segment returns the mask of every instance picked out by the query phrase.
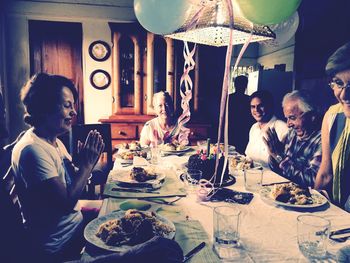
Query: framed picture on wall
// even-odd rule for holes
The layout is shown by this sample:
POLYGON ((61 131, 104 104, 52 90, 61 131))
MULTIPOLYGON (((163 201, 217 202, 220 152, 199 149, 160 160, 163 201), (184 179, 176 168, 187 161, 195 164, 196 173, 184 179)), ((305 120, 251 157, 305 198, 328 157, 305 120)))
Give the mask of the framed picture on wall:
POLYGON ((90 57, 97 61, 104 61, 108 59, 110 57, 111 51, 109 44, 101 40, 97 40, 97 41, 92 42, 89 47, 89 53, 90 57))
POLYGON ((102 90, 107 89, 111 82, 111 77, 109 73, 108 72, 104 70, 99 69, 94 71, 93 71, 90 76, 90 82, 93 87, 97 89, 102 90))

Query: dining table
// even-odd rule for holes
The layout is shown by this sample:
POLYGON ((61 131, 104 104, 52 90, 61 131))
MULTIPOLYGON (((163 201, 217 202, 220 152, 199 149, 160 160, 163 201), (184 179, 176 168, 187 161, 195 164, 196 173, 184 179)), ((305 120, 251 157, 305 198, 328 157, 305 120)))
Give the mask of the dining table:
MULTIPOLYGON (((115 211, 120 211, 123 207, 136 201, 149 203, 150 210, 155 211, 173 222, 176 228, 175 239, 179 244, 185 254, 202 241, 206 241, 206 246, 187 262, 309 262, 299 250, 297 239, 297 216, 305 214, 312 214, 328 219, 331 223, 331 230, 350 227, 350 214, 329 202, 317 207, 301 207, 285 206, 266 198, 258 191, 253 193, 253 197, 249 203, 245 204, 224 201, 216 202, 200 200, 197 195, 186 191, 186 185, 180 180, 181 176, 186 170, 189 156, 196 152, 196 148, 185 153, 162 155, 158 164, 154 165, 158 171, 162 170, 166 175, 164 186, 166 189, 166 181, 171 187, 167 190, 158 190, 158 194, 110 191, 119 187, 116 182, 118 175, 129 171, 132 167, 141 164, 137 163, 126 165, 116 161, 108 177, 104 192, 104 200, 99 216, 103 216, 115 211), (236 248, 234 257, 230 260, 220 259, 213 249, 213 209, 219 206, 233 206, 241 211, 239 230, 240 236, 240 245, 236 248)), ((327 258, 313 262, 338 262, 336 257, 338 250, 350 244, 350 239, 343 242, 337 242, 329 240, 327 250, 327 258)), ((230 169, 230 173, 235 179, 235 183, 224 187, 239 192, 247 192, 244 185, 244 171, 230 169)), ((264 168, 262 185, 271 185, 276 183, 287 182, 285 178, 268 169, 264 168)), ((89 258, 112 252, 97 247, 92 244, 88 244, 82 258, 89 258)), ((147 165, 144 159, 141 165, 147 165)))

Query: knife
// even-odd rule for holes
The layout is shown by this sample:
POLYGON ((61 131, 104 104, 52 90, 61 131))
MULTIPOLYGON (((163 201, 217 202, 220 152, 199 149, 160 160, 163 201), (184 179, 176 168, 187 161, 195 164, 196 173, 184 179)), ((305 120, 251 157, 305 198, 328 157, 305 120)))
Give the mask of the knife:
POLYGON ((141 189, 125 188, 121 188, 117 187, 119 188, 112 188, 111 191, 129 192, 140 193, 145 193, 160 194, 160 192, 154 191, 147 189, 141 189))
POLYGON ((350 228, 343 228, 345 229, 334 230, 336 231, 331 231, 330 236, 331 239, 345 239, 350 237, 350 228))
POLYGON ((200 244, 187 253, 184 257, 182 262, 186 262, 191 258, 203 248, 204 248, 206 244, 205 242, 201 242, 200 244))
POLYGON ((262 184, 262 186, 271 186, 275 185, 284 184, 290 183, 290 181, 284 181, 282 182, 272 183, 262 184))

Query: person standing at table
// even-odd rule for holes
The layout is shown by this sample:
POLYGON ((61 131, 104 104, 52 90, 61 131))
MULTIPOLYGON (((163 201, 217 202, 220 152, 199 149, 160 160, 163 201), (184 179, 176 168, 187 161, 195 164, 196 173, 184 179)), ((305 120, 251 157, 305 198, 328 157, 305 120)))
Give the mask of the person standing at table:
POLYGON ((83 246, 83 219, 81 211, 75 209, 78 200, 87 183, 92 170, 100 155, 104 145, 101 135, 96 131, 90 131, 84 143, 79 142, 79 167, 74 167, 71 161, 71 157, 63 144, 57 137, 67 132, 71 129, 73 119, 77 114, 74 107, 78 95, 74 85, 70 80, 62 76, 39 73, 32 77, 21 90, 21 99, 25 109, 24 121, 31 126, 24 134, 14 147, 12 154, 12 165, 19 197, 30 238, 33 245, 43 257, 43 262, 60 262, 67 258, 78 256, 83 246))
POLYGON ((264 140, 268 148, 269 154, 269 164, 272 170, 284 177, 298 184, 303 187, 313 187, 316 175, 319 169, 322 155, 321 142, 320 121, 318 111, 316 106, 313 102, 309 93, 302 90, 295 90, 285 95, 282 104, 284 114, 287 120, 287 125, 289 129, 286 137, 285 142, 280 141, 274 127, 268 129, 264 140))
POLYGON ((248 77, 241 75, 235 78, 234 81, 235 92, 229 96, 228 117, 228 122, 229 144, 235 146, 237 151, 241 153, 245 151, 248 142, 249 136, 249 130, 254 121, 250 113, 250 100, 249 96, 245 94, 248 83, 248 77))
POLYGON ((273 113, 274 105, 273 98, 270 92, 265 90, 261 90, 253 93, 250 97, 250 106, 251 114, 256 121, 252 126, 249 133, 249 139, 245 154, 254 161, 260 163, 265 167, 269 167, 269 153, 266 145, 263 140, 266 135, 266 131, 270 128, 275 128, 279 140, 283 143, 288 130, 288 128, 285 122, 276 118, 273 113))
POLYGON ((329 86, 331 87, 335 96, 339 103, 330 107, 324 117, 322 125, 322 149, 323 153, 321 166, 316 178, 315 189, 319 190, 324 189, 328 190, 332 202, 350 212, 350 122, 350 42, 348 42, 333 53, 328 60, 326 67, 326 73, 331 79, 329 86))
POLYGON ((154 94, 153 99, 153 106, 157 117, 146 122, 141 132, 140 138, 140 142, 142 146, 152 145, 156 145, 164 143, 170 143, 177 140, 180 145, 186 145, 190 142, 188 140, 189 130, 188 130, 178 126, 177 120, 174 115, 174 106, 173 101, 169 93, 165 91, 161 91, 154 94))

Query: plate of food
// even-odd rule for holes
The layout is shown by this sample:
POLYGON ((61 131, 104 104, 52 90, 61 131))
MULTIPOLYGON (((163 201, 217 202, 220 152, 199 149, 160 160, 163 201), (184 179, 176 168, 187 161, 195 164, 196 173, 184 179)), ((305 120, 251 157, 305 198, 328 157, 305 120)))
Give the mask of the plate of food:
POLYGON ((186 145, 182 145, 177 143, 167 143, 165 144, 159 145, 160 148, 163 153, 168 154, 172 154, 183 153, 187 151, 191 150, 191 147, 186 145))
POLYGON ((230 156, 229 159, 229 167, 230 171, 243 171, 249 169, 263 169, 263 166, 259 163, 254 161, 246 156, 237 154, 238 155, 230 156))
POLYGON ((125 152, 118 153, 116 156, 116 160, 117 160, 121 163, 125 163, 132 164, 133 162, 134 156, 142 157, 147 159, 147 152, 145 151, 123 151, 125 152))
POLYGON ((144 147, 141 147, 140 142, 138 141, 130 141, 132 142, 123 143, 116 145, 116 149, 117 148, 120 150, 137 151, 140 151, 144 149, 144 147))
POLYGON ((265 186, 260 190, 260 194, 263 200, 265 200, 281 206, 296 208, 313 208, 320 207, 329 202, 325 197, 315 190, 311 189, 303 188, 300 187, 296 184, 291 182, 287 183, 277 184, 265 186))
POLYGON ((143 243, 155 236, 161 236, 169 239, 173 239, 176 231, 175 226, 170 220, 152 211, 140 211, 133 209, 125 211, 118 211, 92 220, 84 229, 84 238, 90 243, 100 248, 111 251, 118 252, 123 252, 135 245, 143 243))
POLYGON ((127 171, 121 171, 115 176, 113 176, 113 180, 117 183, 126 186, 138 187, 147 186, 158 185, 164 182, 166 176, 165 173, 160 170, 156 170, 155 167, 133 167, 131 170, 127 171))

